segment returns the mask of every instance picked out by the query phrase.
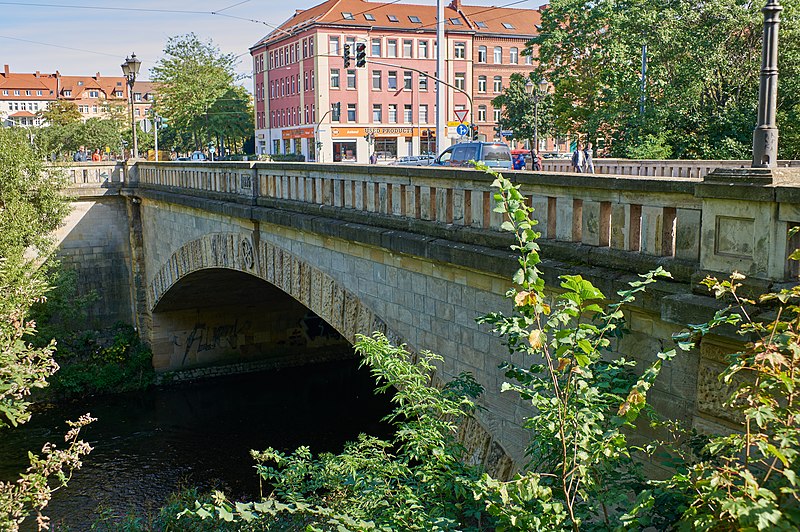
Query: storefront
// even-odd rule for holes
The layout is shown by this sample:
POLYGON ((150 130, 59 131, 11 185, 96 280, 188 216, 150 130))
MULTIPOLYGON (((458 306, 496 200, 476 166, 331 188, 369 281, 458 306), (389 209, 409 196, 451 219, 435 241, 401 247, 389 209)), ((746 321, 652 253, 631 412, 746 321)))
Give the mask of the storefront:
POLYGON ((333 142, 333 158, 334 162, 357 162, 357 143, 354 139, 353 141, 337 141, 333 142))
POLYGON ((292 153, 304 155, 307 161, 313 161, 315 156, 313 152, 314 138, 314 127, 306 127, 308 128, 286 129, 282 131, 283 149, 283 154, 288 154, 292 153))
POLYGON ((331 135, 333 142, 333 161, 368 163, 371 154, 375 153, 379 161, 395 161, 399 156, 410 155, 413 146, 412 139, 419 135, 419 128, 405 127, 344 127, 331 128, 331 135))

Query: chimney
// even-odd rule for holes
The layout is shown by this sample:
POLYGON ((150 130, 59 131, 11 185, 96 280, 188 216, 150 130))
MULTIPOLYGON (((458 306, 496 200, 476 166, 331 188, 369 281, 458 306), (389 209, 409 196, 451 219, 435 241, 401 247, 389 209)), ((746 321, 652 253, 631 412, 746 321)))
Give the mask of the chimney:
POLYGON ((100 73, 98 72, 97 72, 95 78, 96 79, 100 80, 99 79, 100 77, 100 73))
POLYGON ((448 7, 456 11, 460 11, 462 7, 461 0, 452 0, 449 6, 448 7))
POLYGON ((38 78, 40 78, 40 71, 37 70, 35 73, 35 77, 38 78))
POLYGON ((4 74, 5 76, 9 76, 10 71, 9 66, 10 65, 6 64, 4 66, 4 74))

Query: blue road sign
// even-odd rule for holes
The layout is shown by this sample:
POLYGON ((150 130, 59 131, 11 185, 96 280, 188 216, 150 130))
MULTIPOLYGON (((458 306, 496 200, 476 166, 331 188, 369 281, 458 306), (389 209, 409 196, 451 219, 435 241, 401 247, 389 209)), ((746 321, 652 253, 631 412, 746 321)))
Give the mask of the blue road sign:
POLYGON ((461 123, 456 128, 456 133, 461 136, 464 136, 468 134, 469 130, 467 126, 465 124, 461 123))

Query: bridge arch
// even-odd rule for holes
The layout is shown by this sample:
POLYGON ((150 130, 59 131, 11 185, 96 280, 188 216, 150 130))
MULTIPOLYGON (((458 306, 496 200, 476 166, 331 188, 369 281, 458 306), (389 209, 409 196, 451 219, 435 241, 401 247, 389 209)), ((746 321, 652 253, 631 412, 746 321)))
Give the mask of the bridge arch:
MULTIPOLYGON (((148 309, 151 316, 151 340, 154 356, 154 365, 158 371, 182 370, 204 365, 225 364, 224 357, 213 358, 186 357, 191 349, 212 348, 211 340, 217 342, 218 351, 227 349, 237 355, 229 362, 235 362, 241 357, 240 340, 231 340, 231 335, 248 336, 247 321, 218 322, 215 326, 208 323, 215 319, 197 310, 192 314, 183 313, 180 319, 182 326, 176 326, 176 316, 182 312, 170 303, 170 292, 193 279, 196 285, 208 280, 212 274, 228 283, 242 283, 257 289, 251 281, 258 279, 288 296, 322 320, 350 344, 354 344, 357 333, 370 334, 374 331, 381 331, 394 342, 401 343, 401 339, 387 328, 386 323, 355 295, 331 276, 286 250, 269 242, 259 242, 257 233, 217 232, 186 242, 165 260, 148 284, 148 309), (173 319, 165 319, 165 314, 173 314, 173 319), (194 324, 191 328, 186 325, 192 320, 194 324)), ((249 331, 251 338, 256 331, 249 331)))

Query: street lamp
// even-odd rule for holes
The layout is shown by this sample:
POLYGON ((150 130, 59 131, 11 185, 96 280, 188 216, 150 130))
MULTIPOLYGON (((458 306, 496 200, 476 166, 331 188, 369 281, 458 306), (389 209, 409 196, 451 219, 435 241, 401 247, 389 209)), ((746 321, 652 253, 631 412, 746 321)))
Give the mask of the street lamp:
POLYGON ((530 78, 526 83, 525 88, 527 95, 532 99, 534 106, 534 154, 539 151, 538 136, 538 106, 539 98, 547 93, 548 89, 548 83, 543 77, 538 84, 534 84, 530 78))
POLYGON ((127 57, 125 61, 121 66, 123 73, 126 78, 129 89, 129 99, 133 147, 134 158, 138 157, 138 142, 136 128, 134 120, 133 87, 142 62, 136 58, 135 53, 132 53, 130 57, 127 57))
POLYGON ((780 22, 780 14, 783 9, 778 0, 768 0, 762 11, 764 17, 762 51, 762 64, 760 78, 757 125, 753 133, 753 168, 771 168, 777 166, 778 132, 776 121, 778 70, 778 34, 780 22))

